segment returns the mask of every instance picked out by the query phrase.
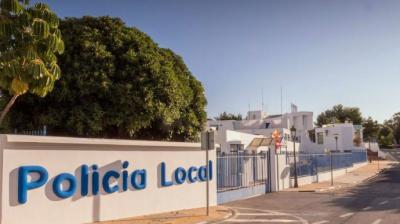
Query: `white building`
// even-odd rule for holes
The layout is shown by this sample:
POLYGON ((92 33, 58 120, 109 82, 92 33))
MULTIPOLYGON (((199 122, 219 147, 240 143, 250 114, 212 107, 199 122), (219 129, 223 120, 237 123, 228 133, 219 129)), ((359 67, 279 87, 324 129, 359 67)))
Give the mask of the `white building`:
POLYGON ((251 142, 255 139, 260 138, 269 138, 268 145, 273 146, 271 140, 271 135, 274 130, 278 130, 281 134, 282 138, 282 144, 286 147, 282 147, 283 150, 291 151, 293 147, 293 142, 291 142, 290 129, 293 125, 297 130, 297 141, 300 142, 303 138, 307 137, 307 130, 312 129, 313 127, 313 112, 298 112, 296 108, 292 108, 292 112, 281 115, 272 115, 268 116, 265 112, 259 111, 249 111, 245 120, 222 120, 224 121, 212 120, 207 122, 207 127, 216 130, 216 143, 220 144, 219 149, 221 152, 228 153, 237 152, 237 149, 242 150, 251 150, 259 152, 259 151, 268 149, 268 147, 253 145, 257 142, 251 142))
POLYGON ((357 149, 365 149, 364 145, 362 141, 363 138, 362 133, 362 125, 354 125, 351 123, 342 123, 340 124, 332 124, 324 125, 320 128, 316 128, 312 131, 309 132, 310 136, 309 141, 304 142, 301 146, 301 149, 308 150, 314 152, 320 152, 326 149, 338 151, 347 151, 357 149))
POLYGON ((303 153, 312 152, 322 153, 326 149, 343 151, 363 148, 362 137, 362 130, 361 126, 356 126, 350 123, 326 125, 320 128, 314 128, 313 121, 313 112, 305 111, 297 111, 297 106, 293 105, 291 112, 280 115, 268 115, 262 111, 249 111, 245 120, 211 120, 207 122, 207 127, 216 130, 216 141, 219 145, 218 150, 224 153, 234 153, 238 151, 254 151, 259 152, 275 146, 271 137, 273 130, 278 130, 282 137, 282 145, 281 150, 286 151, 292 151, 294 146, 290 130, 293 125, 296 129, 296 149, 303 153), (263 146, 260 146, 258 139, 265 138, 263 146), (337 137, 337 147, 336 141, 335 137, 337 137))

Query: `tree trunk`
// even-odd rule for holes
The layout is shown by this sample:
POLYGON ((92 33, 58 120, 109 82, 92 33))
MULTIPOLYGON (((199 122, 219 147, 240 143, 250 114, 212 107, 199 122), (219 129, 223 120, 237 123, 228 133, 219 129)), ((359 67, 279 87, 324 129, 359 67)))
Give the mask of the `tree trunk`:
POLYGON ((1 113, 0 118, 0 126, 1 126, 4 119, 6 115, 7 114, 14 103, 19 95, 16 95, 12 96, 12 97, 4 109, 1 113))

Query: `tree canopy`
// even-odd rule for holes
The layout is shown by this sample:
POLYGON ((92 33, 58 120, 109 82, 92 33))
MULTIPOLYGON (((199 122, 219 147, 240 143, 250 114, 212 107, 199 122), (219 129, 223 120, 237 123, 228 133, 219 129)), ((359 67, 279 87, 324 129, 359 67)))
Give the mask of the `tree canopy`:
POLYGON ((354 124, 358 125, 362 124, 363 119, 359 108, 355 107, 344 107, 343 105, 339 104, 334 106, 333 105, 332 109, 329 109, 322 113, 318 115, 316 124, 319 128, 320 127, 325 124, 336 123, 346 123, 344 122, 349 121, 354 124))
POLYGON ((161 48, 147 35, 136 28, 127 27, 120 19, 107 17, 83 17, 81 18, 68 18, 61 22, 61 30, 66 47, 64 53, 59 59, 60 66, 63 73, 62 77, 56 84, 54 90, 46 98, 40 99, 28 95, 20 100, 13 110, 10 128, 22 130, 36 128, 46 124, 49 134, 56 135, 122 138, 132 138, 166 140, 179 140, 192 141, 197 140, 198 134, 206 120, 205 106, 206 102, 202 85, 190 72, 181 57, 168 49, 161 48))
POLYGON ((228 113, 224 111, 224 112, 219 114, 218 116, 213 119, 218 120, 242 120, 242 115, 240 114, 234 115, 236 114, 228 113))
POLYGON ((380 126, 378 123, 378 121, 374 120, 370 117, 366 118, 368 119, 364 119, 362 124, 363 128, 363 137, 365 141, 370 140, 372 141, 377 140, 379 131, 380 130, 380 126))
POLYGON ((378 142, 381 147, 388 147, 392 145, 393 143, 393 130, 389 126, 385 125, 379 130, 378 137, 378 142))
POLYGON ((392 118, 384 122, 385 124, 386 125, 390 127, 393 131, 393 136, 397 143, 400 143, 400 112, 393 114, 392 118))
POLYGON ((50 9, 47 5, 40 3, 30 6, 28 0, 0 0, 0 89, 6 94, 2 96, 2 100, 9 103, 2 102, 3 109, 0 118, 0 124, 18 97, 28 92, 37 96, 44 97, 53 89, 55 81, 60 78, 61 73, 57 61, 56 55, 62 53, 64 49, 64 45, 59 28, 59 19, 50 9))

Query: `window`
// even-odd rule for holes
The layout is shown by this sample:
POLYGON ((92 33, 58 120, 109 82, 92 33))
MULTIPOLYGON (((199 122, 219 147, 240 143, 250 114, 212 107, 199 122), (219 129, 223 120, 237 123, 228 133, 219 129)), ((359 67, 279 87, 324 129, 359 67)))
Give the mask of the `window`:
POLYGON ((323 144, 323 132, 318 132, 317 135, 317 143, 319 144, 323 144))
POLYGON ((308 131, 309 139, 314 143, 316 143, 316 140, 315 129, 311 130, 308 131))
POLYGON ((268 130, 270 123, 266 123, 265 126, 266 130, 267 128, 268 130))

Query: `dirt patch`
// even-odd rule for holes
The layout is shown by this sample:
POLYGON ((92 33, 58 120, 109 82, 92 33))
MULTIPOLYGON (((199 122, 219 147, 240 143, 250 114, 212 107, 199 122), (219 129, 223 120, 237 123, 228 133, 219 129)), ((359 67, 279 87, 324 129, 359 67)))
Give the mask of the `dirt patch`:
POLYGON ((220 206, 216 206, 214 207, 210 207, 210 212, 209 216, 206 216, 206 209, 204 208, 193 209, 183 210, 165 213, 135 217, 125 219, 109 221, 101 222, 96 222, 96 224, 193 224, 203 222, 218 221, 230 216, 232 214, 230 209, 220 206))

